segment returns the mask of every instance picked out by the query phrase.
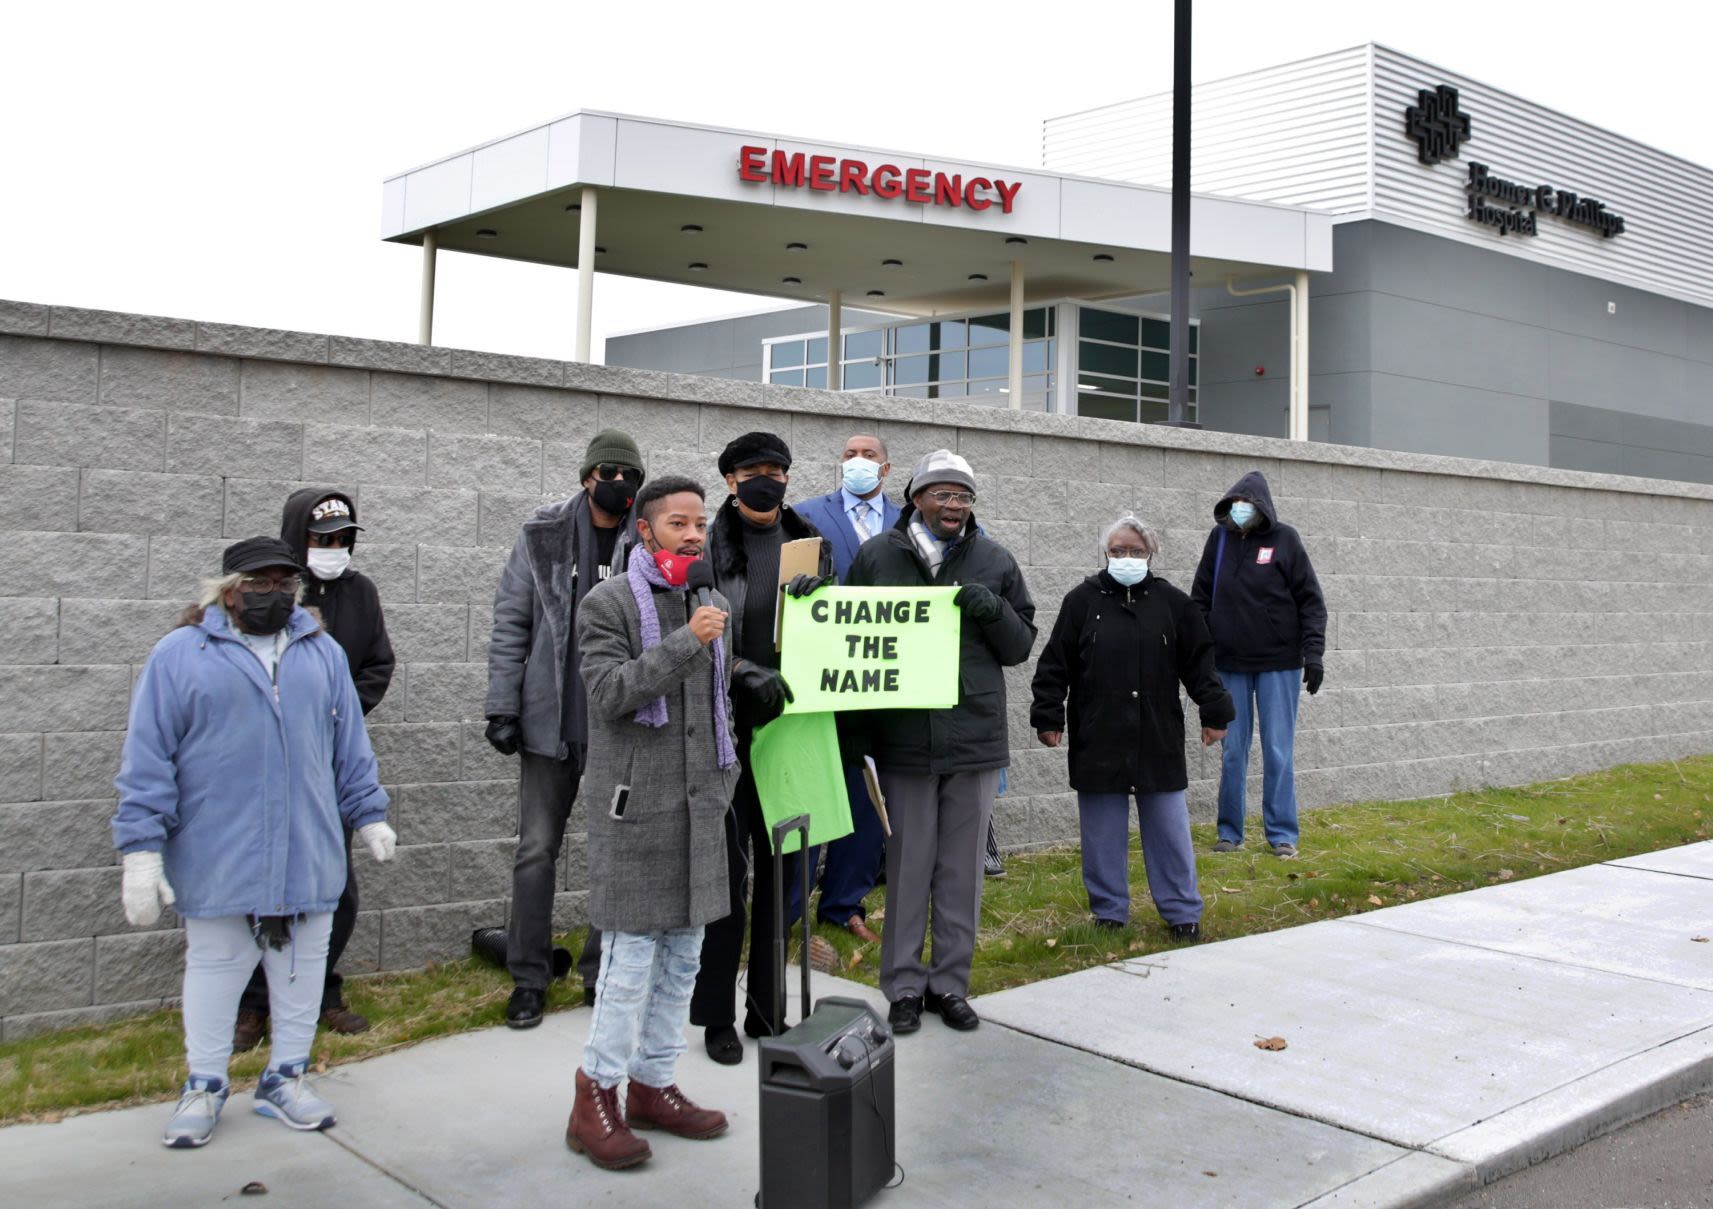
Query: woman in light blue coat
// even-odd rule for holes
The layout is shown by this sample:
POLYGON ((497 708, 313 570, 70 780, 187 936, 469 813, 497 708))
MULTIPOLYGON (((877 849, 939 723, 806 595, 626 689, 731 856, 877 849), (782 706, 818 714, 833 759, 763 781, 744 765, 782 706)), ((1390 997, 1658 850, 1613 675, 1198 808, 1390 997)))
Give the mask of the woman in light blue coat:
POLYGON ((257 536, 229 547, 202 604, 154 648, 133 691, 112 831, 123 861, 122 893, 128 921, 151 926, 169 904, 183 918, 187 947, 182 1003, 190 1077, 162 1142, 171 1147, 197 1147, 209 1141, 228 1092, 227 1071, 240 995, 259 960, 267 969, 273 1025, 271 1061, 256 1090, 255 1110, 297 1129, 326 1129, 334 1114, 304 1080, 318 1016, 331 919, 345 882, 342 821, 353 827, 377 860, 390 859, 397 838, 385 821, 387 807, 346 656, 310 613, 297 606, 301 570, 290 547, 277 538, 257 536))

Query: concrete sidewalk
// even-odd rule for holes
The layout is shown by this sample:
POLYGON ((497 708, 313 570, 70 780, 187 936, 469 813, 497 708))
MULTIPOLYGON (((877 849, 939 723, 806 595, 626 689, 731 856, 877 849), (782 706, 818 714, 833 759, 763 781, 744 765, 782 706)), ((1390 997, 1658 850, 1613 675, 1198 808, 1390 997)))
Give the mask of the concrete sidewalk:
MULTIPOLYGON (((983 1028, 954 1035, 933 1019, 899 1045, 897 1123, 904 1184, 875 1198, 874 1206, 1390 1206, 1433 1204, 1713 1084, 1713 945, 1692 938, 1713 936, 1713 842, 1679 849, 1328 922, 1121 963, 982 998, 983 1028), (1277 1034, 1289 1048, 1269 1053, 1252 1041, 1277 1034)), ((561 1139, 588 1012, 559 1013, 531 1033, 489 1029, 337 1069, 320 1080, 342 1123, 325 1135, 297 1135, 250 1113, 248 1093, 234 1096, 215 1142, 200 1152, 166 1152, 157 1141, 169 1109, 161 1105, 0 1130, 0 1188, 8 1205, 197 1206, 233 1198, 249 1179, 268 1185, 267 1205, 479 1205, 571 1202, 647 1206, 750 1206, 758 1185, 754 1047, 738 1069, 714 1066, 694 1043, 679 1076, 690 1095, 733 1114, 729 1136, 701 1144, 654 1136, 655 1160, 633 1173, 603 1174, 566 1150, 561 1139)), ((870 989, 819 976, 815 993, 879 997, 870 989)))

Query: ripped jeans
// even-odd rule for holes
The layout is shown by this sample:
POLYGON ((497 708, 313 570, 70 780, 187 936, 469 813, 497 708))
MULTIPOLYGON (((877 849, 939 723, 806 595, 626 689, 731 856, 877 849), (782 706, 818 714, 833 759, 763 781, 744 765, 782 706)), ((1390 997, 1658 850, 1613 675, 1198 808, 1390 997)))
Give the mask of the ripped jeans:
POLYGON ((646 933, 616 932, 604 933, 596 1001, 582 1063, 584 1072, 603 1088, 616 1087, 626 1076, 653 1088, 674 1084, 675 1065, 686 1049, 684 1033, 701 957, 704 927, 696 926, 646 933))

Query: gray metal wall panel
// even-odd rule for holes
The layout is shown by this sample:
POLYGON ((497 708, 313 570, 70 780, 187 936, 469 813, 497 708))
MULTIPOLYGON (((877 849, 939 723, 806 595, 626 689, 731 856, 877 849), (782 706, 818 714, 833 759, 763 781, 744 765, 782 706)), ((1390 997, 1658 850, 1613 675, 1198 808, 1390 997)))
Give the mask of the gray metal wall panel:
POLYGON ((1412 377, 1377 372, 1373 377, 1373 391, 1371 445, 1381 448, 1412 452, 1446 454, 1536 465, 1548 464, 1548 402, 1543 398, 1475 389, 1412 377))

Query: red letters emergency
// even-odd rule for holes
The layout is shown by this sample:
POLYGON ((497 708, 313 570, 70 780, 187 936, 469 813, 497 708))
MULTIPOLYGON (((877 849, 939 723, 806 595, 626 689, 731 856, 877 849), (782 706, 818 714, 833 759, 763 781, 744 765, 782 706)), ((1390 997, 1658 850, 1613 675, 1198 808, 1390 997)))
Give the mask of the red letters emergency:
POLYGON ((739 177, 744 181, 820 191, 871 195, 888 200, 902 198, 909 203, 986 210, 997 204, 1003 214, 1010 214, 1022 183, 915 168, 903 169, 891 164, 868 165, 865 161, 768 149, 757 145, 740 148, 739 177))

